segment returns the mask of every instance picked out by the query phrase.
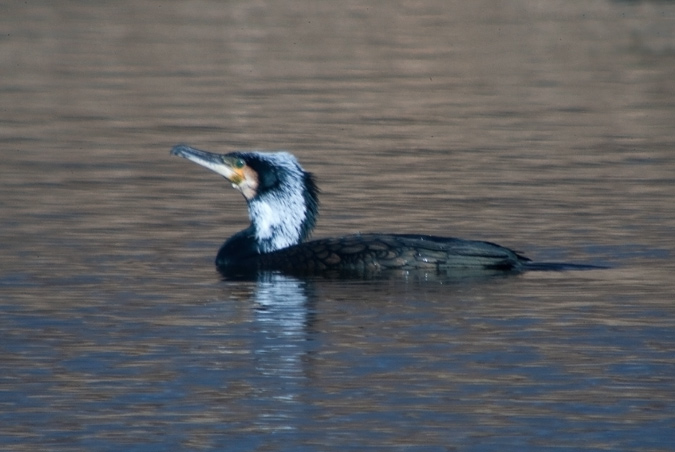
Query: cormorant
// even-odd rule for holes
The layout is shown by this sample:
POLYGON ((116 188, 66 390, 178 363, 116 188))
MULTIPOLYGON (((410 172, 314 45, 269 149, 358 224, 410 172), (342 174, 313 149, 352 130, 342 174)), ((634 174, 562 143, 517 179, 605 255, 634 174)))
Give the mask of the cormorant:
POLYGON ((235 234, 223 244, 217 255, 215 264, 222 274, 243 273, 274 270, 295 274, 375 274, 387 269, 436 271, 447 273, 487 274, 528 270, 553 270, 599 268, 585 265, 546 263, 533 263, 530 259, 511 249, 489 242, 416 234, 358 234, 307 241, 316 223, 318 212, 318 189, 312 174, 304 170, 292 154, 285 152, 234 152, 226 154, 217 154, 195 149, 186 145, 177 145, 171 150, 171 154, 186 158, 219 174, 228 180, 246 199, 251 223, 249 227, 235 234))

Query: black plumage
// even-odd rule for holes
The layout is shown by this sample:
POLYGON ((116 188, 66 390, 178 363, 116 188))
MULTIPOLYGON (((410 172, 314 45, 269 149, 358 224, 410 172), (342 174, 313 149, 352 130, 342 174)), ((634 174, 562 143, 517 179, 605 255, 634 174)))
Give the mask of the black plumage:
POLYGON ((415 234, 358 234, 307 241, 315 225, 318 214, 318 189, 311 174, 303 170, 293 155, 285 152, 237 152, 226 154, 214 154, 179 144, 172 149, 172 154, 187 158, 220 174, 231 182, 233 187, 241 191, 247 201, 251 225, 228 239, 219 250, 215 265, 225 274, 277 270, 294 274, 374 275, 389 270, 421 270, 460 275, 464 272, 474 275, 478 273, 490 274, 528 270, 554 270, 596 268, 592 266, 551 263, 534 263, 516 251, 490 242, 415 234))

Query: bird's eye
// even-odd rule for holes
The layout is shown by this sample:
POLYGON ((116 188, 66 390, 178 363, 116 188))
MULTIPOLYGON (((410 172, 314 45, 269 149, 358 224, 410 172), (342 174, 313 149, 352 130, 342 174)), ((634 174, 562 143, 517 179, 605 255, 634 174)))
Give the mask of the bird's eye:
POLYGON ((244 167, 245 165, 244 159, 238 158, 234 161, 234 167, 239 169, 244 167))

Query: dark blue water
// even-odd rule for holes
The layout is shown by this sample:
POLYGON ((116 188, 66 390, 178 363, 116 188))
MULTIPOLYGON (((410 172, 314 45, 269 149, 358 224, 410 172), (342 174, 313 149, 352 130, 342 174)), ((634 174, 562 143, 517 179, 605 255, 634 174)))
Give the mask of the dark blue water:
MULTIPOLYGON (((3 304, 2 442, 8 449, 23 445, 84 450, 154 450, 208 448, 234 450, 271 449, 280 450, 365 450, 385 447, 441 451, 454 444, 468 450, 578 450, 668 450, 673 440, 673 345, 672 311, 658 305, 645 306, 638 296, 596 297, 603 278, 569 273, 563 278, 504 278, 478 284, 408 281, 383 282, 301 281, 273 274, 256 283, 190 282, 187 275, 171 294, 91 293, 77 305, 42 307, 3 304), (582 284, 596 295, 560 293, 582 284)), ((72 298, 92 291, 81 284, 68 283, 72 298)))

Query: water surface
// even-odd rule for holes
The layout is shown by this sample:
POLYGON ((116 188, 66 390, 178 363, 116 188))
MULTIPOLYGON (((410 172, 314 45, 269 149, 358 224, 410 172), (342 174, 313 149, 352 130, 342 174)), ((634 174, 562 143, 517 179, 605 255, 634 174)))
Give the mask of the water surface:
POLYGON ((35 2, 4 5, 0 17, 0 150, 3 159, 0 197, 0 448, 11 450, 417 450, 670 450, 675 439, 675 314, 673 299, 675 200, 675 6, 670 2, 469 2, 466 6, 428 0, 413 2, 158 2, 35 2), (401 274, 370 281, 300 279, 269 273, 254 281, 222 281, 212 264, 220 242, 247 224, 244 201, 221 177, 167 153, 180 141, 219 153, 239 149, 289 149, 319 178, 323 211, 314 237, 371 231, 424 233, 490 240, 522 251, 534 259, 611 265, 602 271, 526 274, 477 280, 401 274))

